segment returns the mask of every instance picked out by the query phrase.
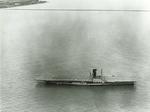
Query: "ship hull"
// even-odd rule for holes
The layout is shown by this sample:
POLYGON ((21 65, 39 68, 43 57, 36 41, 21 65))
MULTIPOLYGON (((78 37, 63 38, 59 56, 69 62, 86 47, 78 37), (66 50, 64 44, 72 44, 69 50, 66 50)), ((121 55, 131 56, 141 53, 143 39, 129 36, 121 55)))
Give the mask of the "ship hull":
POLYGON ((72 78, 74 77, 70 78, 63 78, 53 77, 50 75, 43 75, 41 76, 36 78, 36 81, 43 82, 46 84, 64 85, 72 85, 87 86, 113 86, 128 85, 134 85, 135 83, 135 81, 131 79, 129 79, 125 77, 120 77, 114 76, 116 77, 112 76, 114 77, 110 76, 106 76, 93 78, 87 77, 89 78, 82 77, 78 78, 76 77, 72 78))
POLYGON ((49 80, 39 80, 37 81, 42 81, 46 83, 44 84, 48 84, 63 85, 71 85, 86 86, 114 86, 129 85, 134 85, 135 83, 135 81, 119 81, 105 82, 99 82, 85 81, 75 81, 77 80, 72 81, 74 80, 68 81, 63 80, 65 81, 61 80, 62 81, 49 80))

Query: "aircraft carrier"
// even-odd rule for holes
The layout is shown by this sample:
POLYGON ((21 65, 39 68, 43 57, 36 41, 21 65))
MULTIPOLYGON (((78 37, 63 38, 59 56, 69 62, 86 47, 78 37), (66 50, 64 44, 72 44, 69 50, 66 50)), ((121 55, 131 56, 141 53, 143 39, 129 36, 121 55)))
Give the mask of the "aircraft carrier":
POLYGON ((45 84, 50 84, 65 85, 82 85, 87 86, 85 85, 90 86, 100 86, 115 85, 117 86, 122 85, 134 85, 135 83, 136 82, 130 79, 120 78, 113 76, 104 76, 102 72, 102 68, 101 70, 101 74, 99 75, 97 75, 97 69, 92 69, 92 73, 89 74, 91 75, 87 78, 58 78, 47 76, 46 77, 42 76, 35 79, 39 82, 42 82, 40 81, 47 83, 45 84))

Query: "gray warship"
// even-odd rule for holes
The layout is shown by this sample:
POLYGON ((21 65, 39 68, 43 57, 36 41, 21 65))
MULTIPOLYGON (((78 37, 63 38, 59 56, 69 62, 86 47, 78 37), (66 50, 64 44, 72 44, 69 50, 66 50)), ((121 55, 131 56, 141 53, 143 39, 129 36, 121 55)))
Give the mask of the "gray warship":
POLYGON ((46 83, 47 84, 65 85, 79 85, 83 86, 81 85, 86 86, 107 86, 111 85, 109 86, 114 85, 112 86, 116 85, 114 86, 125 85, 133 85, 136 83, 134 82, 136 81, 127 79, 121 78, 123 79, 118 79, 118 78, 114 76, 110 76, 108 77, 103 75, 103 72, 101 68, 101 72, 99 76, 97 73, 97 69, 92 69, 92 72, 90 72, 90 76, 87 78, 62 78, 58 79, 60 78, 46 77, 40 77, 35 79, 39 82, 41 82, 41 81, 46 83))

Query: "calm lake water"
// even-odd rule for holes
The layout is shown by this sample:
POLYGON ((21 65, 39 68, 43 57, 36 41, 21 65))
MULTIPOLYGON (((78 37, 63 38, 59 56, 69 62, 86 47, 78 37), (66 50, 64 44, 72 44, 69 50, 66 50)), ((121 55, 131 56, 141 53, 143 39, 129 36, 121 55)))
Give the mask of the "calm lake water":
POLYGON ((149 112, 150 110, 150 30, 150 12, 116 12, 80 11, 38 11, 2 10, 0 13, 0 34, 2 53, 2 81, 1 96, 2 112, 149 112), (34 81, 36 77, 50 73, 58 77, 89 76, 89 71, 93 68, 103 68, 105 75, 114 75, 132 78, 137 81, 135 87, 125 86, 104 87, 60 86, 45 86, 34 81))

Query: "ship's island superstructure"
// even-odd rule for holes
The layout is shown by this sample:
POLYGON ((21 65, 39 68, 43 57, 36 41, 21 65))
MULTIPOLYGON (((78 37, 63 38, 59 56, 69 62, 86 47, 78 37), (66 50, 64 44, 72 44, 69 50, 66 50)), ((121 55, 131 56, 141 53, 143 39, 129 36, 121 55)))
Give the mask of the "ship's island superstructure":
POLYGON ((46 84, 50 84, 65 85, 85 85, 94 86, 113 85, 134 85, 135 83, 135 81, 127 79, 117 79, 117 78, 113 76, 109 77, 104 76, 102 72, 102 68, 101 70, 101 74, 99 75, 97 75, 97 69, 92 69, 92 74, 90 71, 90 75, 89 78, 85 79, 80 78, 76 79, 77 78, 73 79, 75 78, 66 78, 68 79, 64 78, 65 79, 61 78, 62 79, 56 78, 50 78, 52 77, 48 78, 47 77, 43 78, 45 77, 40 77, 35 80, 39 81, 42 81, 46 83, 46 84))

